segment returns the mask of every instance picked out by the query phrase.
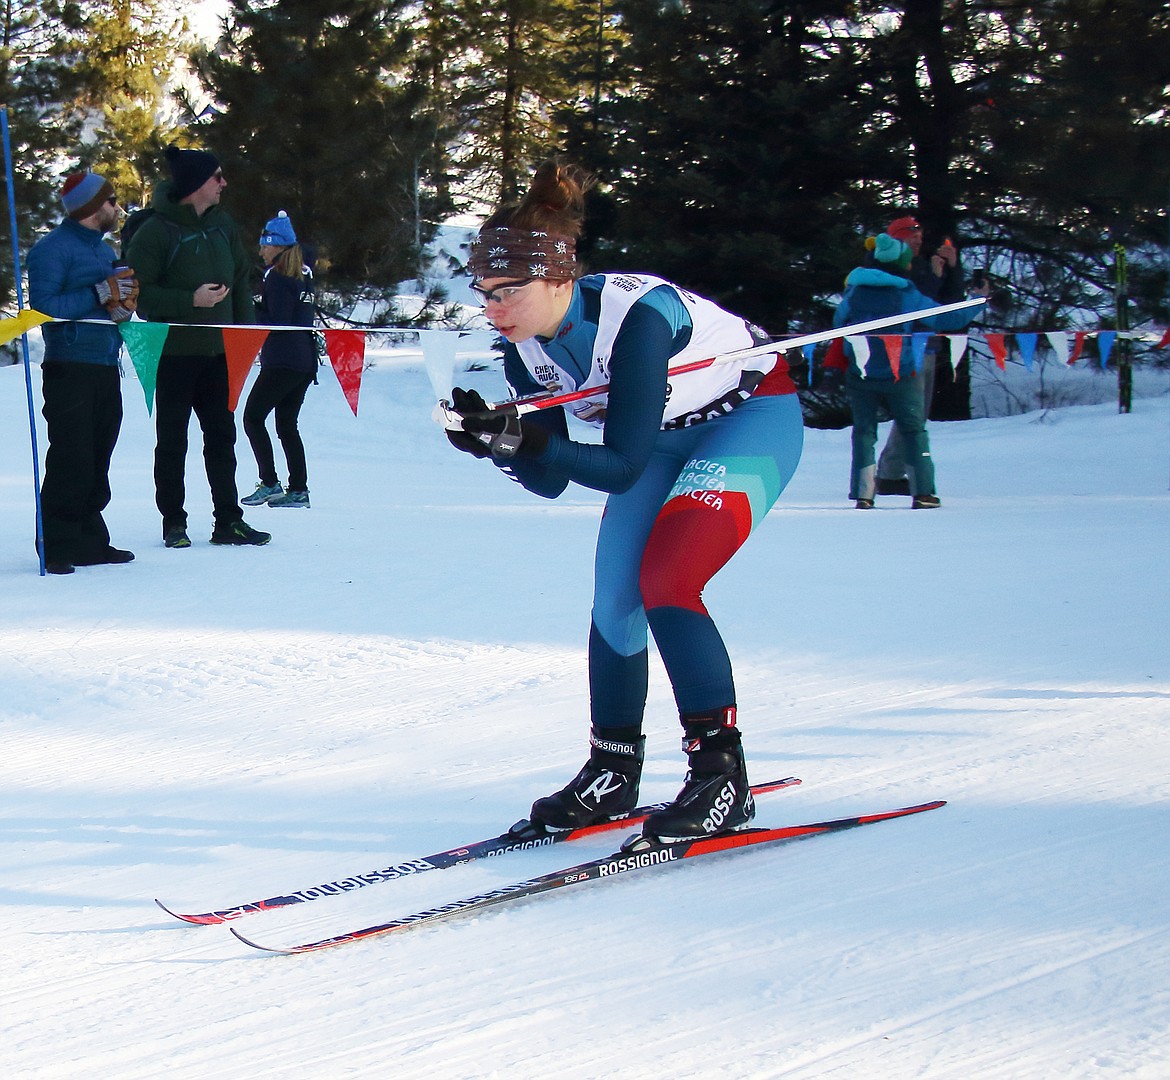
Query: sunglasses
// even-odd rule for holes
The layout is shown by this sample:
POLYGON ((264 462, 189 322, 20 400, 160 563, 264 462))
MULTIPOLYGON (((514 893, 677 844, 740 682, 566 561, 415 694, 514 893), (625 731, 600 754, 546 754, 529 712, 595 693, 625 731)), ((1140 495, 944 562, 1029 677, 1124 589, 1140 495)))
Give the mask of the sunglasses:
POLYGON ((474 284, 470 286, 471 290, 481 304, 485 306, 491 301, 505 306, 515 301, 519 292, 532 283, 536 279, 526 279, 521 281, 497 287, 491 290, 485 290, 481 286, 474 284))

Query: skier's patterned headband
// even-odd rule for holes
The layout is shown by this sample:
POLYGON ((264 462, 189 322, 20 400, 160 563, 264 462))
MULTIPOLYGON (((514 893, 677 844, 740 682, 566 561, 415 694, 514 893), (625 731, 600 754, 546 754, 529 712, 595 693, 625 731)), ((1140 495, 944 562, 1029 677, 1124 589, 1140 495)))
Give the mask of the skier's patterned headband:
POLYGON ((478 280, 496 277, 559 280, 571 280, 575 277, 577 264, 574 238, 555 235, 546 232, 503 227, 482 229, 472 242, 468 266, 473 277, 478 280))

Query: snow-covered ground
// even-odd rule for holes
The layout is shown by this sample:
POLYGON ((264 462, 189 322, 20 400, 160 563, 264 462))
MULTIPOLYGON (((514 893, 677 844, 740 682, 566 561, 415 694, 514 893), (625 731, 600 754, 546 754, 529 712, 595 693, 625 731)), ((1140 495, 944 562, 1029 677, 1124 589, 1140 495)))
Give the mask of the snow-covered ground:
MULTIPOLYGON (((137 383, 128 378, 109 523, 136 562, 43 579, 37 573, 23 369, 0 368, 0 1072, 18 1078, 690 1078, 1097 1078, 1170 1076, 1170 656, 1170 400, 1150 397, 1122 417, 1111 404, 932 428, 943 509, 919 514, 898 498, 860 514, 846 503, 849 431, 809 431, 804 463, 780 504, 707 594, 736 660, 742 726, 754 779, 800 774, 802 786, 760 799, 760 824, 793 824, 942 798, 950 805, 931 814, 790 845, 742 852, 581 888, 421 929, 297 958, 260 955, 217 928, 178 924, 151 899, 198 911, 283 893, 498 833, 579 768, 585 752, 585 664, 592 544, 602 498, 581 488, 546 503, 449 446, 428 418, 434 394, 420 363, 408 356, 367 370, 356 420, 328 371, 305 405, 312 510, 250 510, 247 520, 274 533, 266 549, 211 548, 209 504, 195 437, 188 472, 192 549, 164 550, 151 485, 152 430, 137 383)), ((374 923, 614 849, 614 839, 512 855, 240 920, 240 931, 282 945, 374 923)), ((643 799, 670 798, 684 771, 669 688, 653 666, 643 799)), ((498 398, 499 374, 489 370, 461 377, 498 398)), ((239 485, 250 491, 254 467, 241 439, 239 485)))

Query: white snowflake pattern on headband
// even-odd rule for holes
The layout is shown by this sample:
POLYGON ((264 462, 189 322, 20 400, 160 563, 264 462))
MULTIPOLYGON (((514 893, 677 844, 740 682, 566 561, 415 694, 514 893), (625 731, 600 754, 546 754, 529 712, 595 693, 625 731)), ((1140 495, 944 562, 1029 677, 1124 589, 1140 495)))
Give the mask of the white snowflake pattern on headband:
POLYGON ((534 278, 543 278, 547 276, 549 267, 543 263, 531 263, 528 268, 529 275, 534 278))

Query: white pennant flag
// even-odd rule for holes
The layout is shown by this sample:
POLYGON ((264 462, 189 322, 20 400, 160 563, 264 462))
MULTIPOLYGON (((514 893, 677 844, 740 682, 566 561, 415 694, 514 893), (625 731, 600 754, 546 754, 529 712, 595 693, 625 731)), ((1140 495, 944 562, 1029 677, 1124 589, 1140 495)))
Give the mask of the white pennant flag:
POLYGON ((1053 350, 1057 358, 1062 365, 1067 365, 1069 357, 1069 345, 1067 332, 1046 332, 1045 336, 1053 350))
POLYGON ((852 346, 854 353, 854 360, 857 366, 864 376, 865 367, 870 355, 870 348, 867 339, 863 336, 847 336, 846 341, 852 346))
POLYGON ((968 347, 968 335, 964 334, 946 335, 950 345, 950 360, 953 371, 957 372, 957 369, 968 347))

